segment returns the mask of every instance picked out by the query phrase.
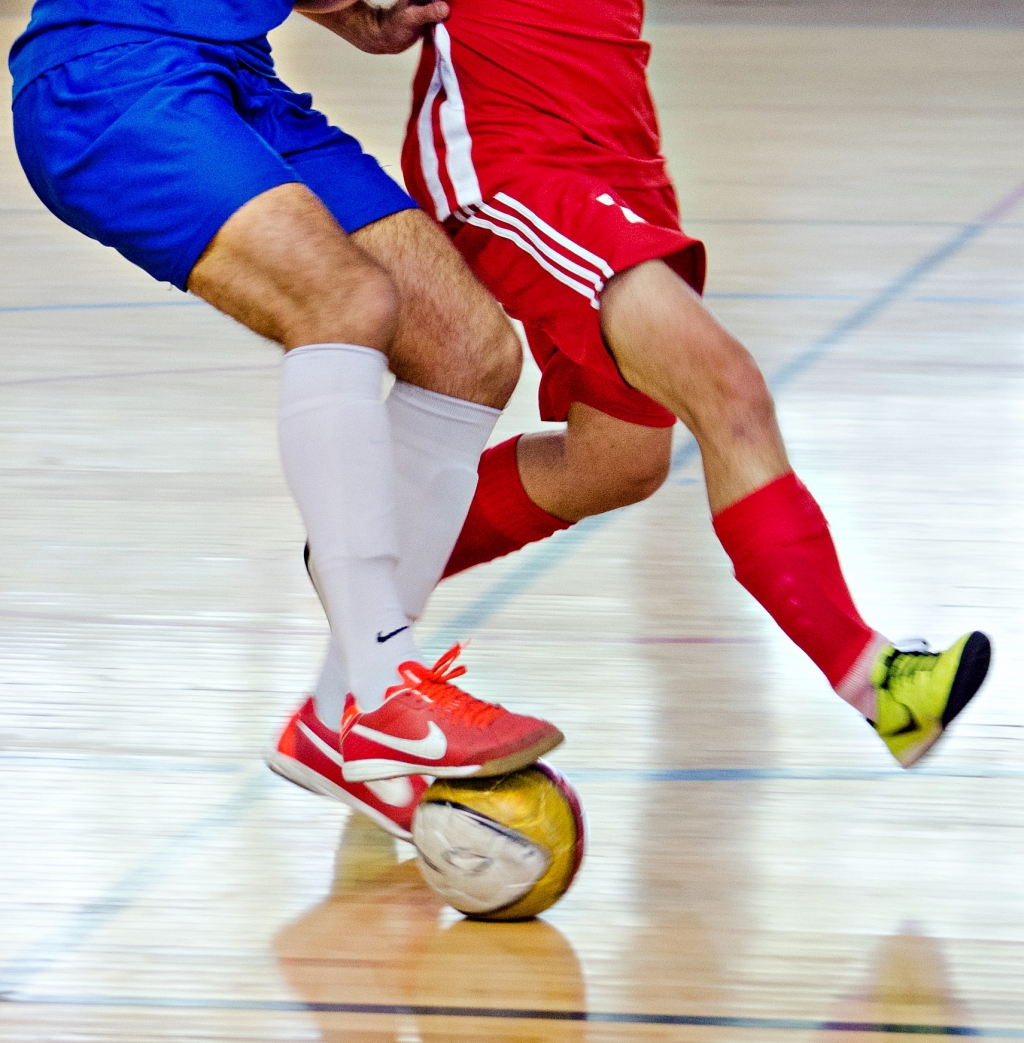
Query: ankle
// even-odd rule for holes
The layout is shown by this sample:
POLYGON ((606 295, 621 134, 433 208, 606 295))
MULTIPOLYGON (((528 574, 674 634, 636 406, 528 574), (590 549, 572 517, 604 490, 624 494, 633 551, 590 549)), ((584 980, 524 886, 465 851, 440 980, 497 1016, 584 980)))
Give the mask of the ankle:
POLYGON ((871 636, 851 667, 834 687, 837 694, 856 709, 871 722, 876 722, 878 718, 878 703, 877 692, 872 680, 874 669, 880 655, 891 643, 888 638, 876 631, 871 636))

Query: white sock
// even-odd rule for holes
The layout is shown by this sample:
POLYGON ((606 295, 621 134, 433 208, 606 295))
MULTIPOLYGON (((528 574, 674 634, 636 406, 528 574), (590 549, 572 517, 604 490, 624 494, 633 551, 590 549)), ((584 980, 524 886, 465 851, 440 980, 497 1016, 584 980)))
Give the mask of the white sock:
POLYGON ((339 731, 343 714, 346 695, 351 689, 348 671, 339 642, 332 633, 321 670, 313 692, 315 713, 319 720, 326 726, 334 731, 339 731))
POLYGON ((323 344, 299 347, 285 354, 282 375, 280 423, 280 447, 285 474, 305 524, 319 587, 332 632, 343 650, 351 689, 364 709, 379 707, 387 688, 399 682, 397 666, 408 659, 420 659, 396 585, 396 565, 399 547, 392 447, 388 414, 379 392, 387 361, 382 353, 359 345, 323 344))
MULTIPOLYGON (((410 621, 419 617, 442 574, 463 525, 476 487, 479 458, 500 414, 500 410, 447 396, 398 380, 386 401, 394 452, 400 553, 395 580, 404 611, 410 621)), ((334 730, 339 727, 346 694, 351 688, 340 643, 332 638, 314 694, 318 718, 334 730)))
POLYGON ((394 451, 400 552, 397 569, 397 583, 404 610, 409 618, 417 620, 441 577, 465 521, 477 485, 479 459, 501 413, 498 409, 447 396, 398 380, 387 399, 394 451))

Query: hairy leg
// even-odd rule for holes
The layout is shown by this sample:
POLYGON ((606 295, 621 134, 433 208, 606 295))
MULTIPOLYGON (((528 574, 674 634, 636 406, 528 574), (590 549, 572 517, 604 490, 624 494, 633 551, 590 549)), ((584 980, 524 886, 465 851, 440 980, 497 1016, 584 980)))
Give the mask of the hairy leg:
POLYGON ((279 341, 287 350, 282 368, 279 428, 284 473, 305 523, 331 629, 345 651, 354 690, 371 706, 381 701, 387 687, 397 683, 399 663, 421 657, 408 629, 395 579, 398 551, 392 447, 387 414, 380 399, 381 383, 398 322, 398 296, 389 275, 352 243, 319 200, 303 185, 289 184, 270 190, 247 203, 224 224, 193 269, 188 288, 256 331, 279 341), (394 632, 395 638, 383 645, 375 635, 394 632))
MULTIPOLYGON (((397 213, 355 232, 352 240, 389 274, 400 292, 399 322, 392 341, 390 364, 398 379, 387 403, 393 441, 400 554, 394 579, 408 620, 419 617, 451 554, 476 488, 479 458, 500 409, 516 386, 521 366, 521 347, 508 321, 495 301, 475 278, 443 232, 419 210, 397 213)), ((333 636, 315 691, 316 712, 324 724, 338 728, 351 678, 341 645, 333 636)))
POLYGON ((421 211, 407 209, 353 232, 352 241, 390 275, 399 291, 399 321, 390 352, 391 369, 400 380, 456 398, 498 408, 504 407, 519 378, 522 356, 519 341, 499 305, 476 278, 440 228, 421 211))
POLYGON ((189 290, 258 333, 282 344, 286 351, 301 345, 317 343, 347 343, 363 345, 388 354, 397 325, 399 303, 389 276, 347 237, 317 197, 302 184, 286 184, 268 191, 249 201, 228 219, 196 263, 188 281, 189 290))

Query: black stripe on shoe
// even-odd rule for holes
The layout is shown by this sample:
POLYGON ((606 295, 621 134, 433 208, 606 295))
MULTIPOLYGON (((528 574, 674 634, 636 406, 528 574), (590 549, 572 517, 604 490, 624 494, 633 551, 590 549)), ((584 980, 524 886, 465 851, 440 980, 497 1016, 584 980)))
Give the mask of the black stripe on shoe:
POLYGON ((941 719, 942 727, 948 726, 968 704, 976 693, 985 679, 989 668, 991 656, 991 642, 985 634, 975 631, 969 637, 964 647, 946 706, 941 719))

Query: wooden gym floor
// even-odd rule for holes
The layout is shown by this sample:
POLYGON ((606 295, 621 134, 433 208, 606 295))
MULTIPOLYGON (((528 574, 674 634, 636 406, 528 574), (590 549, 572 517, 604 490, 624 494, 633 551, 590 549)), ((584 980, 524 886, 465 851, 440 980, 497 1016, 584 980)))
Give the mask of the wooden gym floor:
MULTIPOLYGON (((709 527, 694 445, 680 432, 674 474, 655 498, 442 586, 421 628, 429 650, 468 636, 471 691, 556 719, 569 739, 554 759, 576 781, 590 815, 590 853, 574 890, 540 922, 505 927, 461 922, 419 883, 407 846, 267 773, 259 754, 313 680, 326 628, 301 566, 302 529, 282 482, 275 445, 277 350, 56 222, 31 195, 14 158, 8 119, 0 131, 0 316, 4 362, 0 383, 0 1040, 26 1041, 395 1041, 872 1041, 899 1034, 1024 1039, 1024 481, 1024 34, 1015 30, 897 27, 828 8, 843 25, 682 25, 713 4, 675 4, 651 25, 652 73, 687 225, 710 245, 709 302, 753 348, 772 381, 794 462, 828 513, 853 589, 868 619, 895 638, 921 634, 942 645, 974 626, 994 635, 995 666, 984 692, 922 769, 906 774, 734 581, 709 527)), ((394 166, 414 57, 366 58, 298 18, 275 34, 282 73, 394 166)), ((536 376, 529 371, 498 435, 534 425, 536 376)), ((5 46, 24 23, 7 1, 5 46)))

